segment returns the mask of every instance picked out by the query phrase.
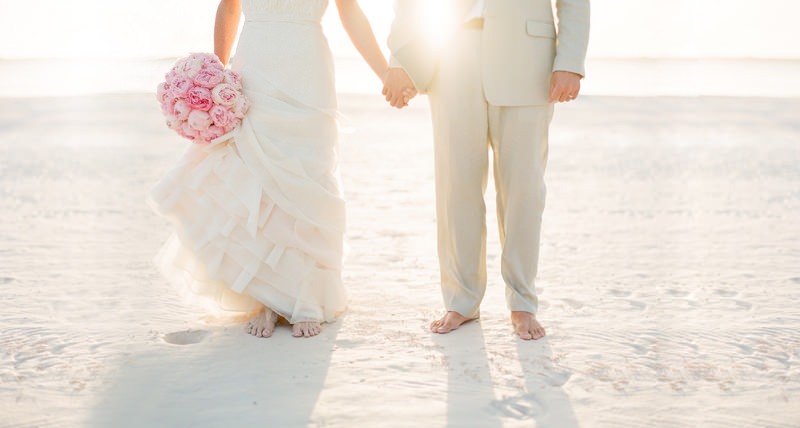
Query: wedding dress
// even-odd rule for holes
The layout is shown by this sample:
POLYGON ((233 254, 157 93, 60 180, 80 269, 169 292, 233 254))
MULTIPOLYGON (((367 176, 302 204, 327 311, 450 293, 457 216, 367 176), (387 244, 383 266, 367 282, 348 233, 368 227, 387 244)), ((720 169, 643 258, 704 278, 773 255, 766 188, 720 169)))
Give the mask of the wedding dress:
POLYGON ((251 105, 238 131, 227 142, 205 146, 192 144, 178 163, 150 192, 156 211, 171 221, 176 231, 155 258, 166 276, 189 287, 193 293, 213 298, 222 309, 249 312, 265 305, 293 323, 304 321, 331 321, 346 308, 346 295, 341 279, 345 212, 338 178, 337 119, 332 56, 320 25, 328 0, 242 0, 245 19, 231 68, 242 75, 243 92, 251 105))

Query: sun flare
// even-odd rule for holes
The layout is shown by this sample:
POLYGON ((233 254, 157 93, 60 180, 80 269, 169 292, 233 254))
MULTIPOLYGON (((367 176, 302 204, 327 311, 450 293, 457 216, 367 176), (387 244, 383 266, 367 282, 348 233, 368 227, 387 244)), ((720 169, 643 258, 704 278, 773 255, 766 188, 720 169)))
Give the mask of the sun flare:
POLYGON ((433 45, 437 47, 442 47, 448 40, 455 26, 456 20, 453 12, 454 6, 452 0, 424 0, 420 2, 420 17, 421 27, 426 39, 433 45))

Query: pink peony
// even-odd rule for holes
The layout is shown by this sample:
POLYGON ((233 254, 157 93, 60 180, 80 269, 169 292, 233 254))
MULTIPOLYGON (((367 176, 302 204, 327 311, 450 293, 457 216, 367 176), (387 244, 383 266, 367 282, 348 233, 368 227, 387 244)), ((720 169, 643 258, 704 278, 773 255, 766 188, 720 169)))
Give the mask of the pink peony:
POLYGON ((170 91, 175 98, 181 98, 187 96, 188 92, 193 86, 192 80, 184 76, 177 76, 170 85, 170 91))
POLYGON ((164 103, 165 101, 165 95, 169 93, 169 85, 165 82, 161 82, 157 87, 157 91, 156 93, 157 99, 160 103, 164 103))
POLYGON ((230 70, 224 70, 224 82, 232 86, 237 90, 242 90, 241 78, 239 74, 230 70))
POLYGON ((199 136, 199 132, 191 127, 187 122, 182 122, 178 131, 179 134, 184 137, 193 140, 199 136))
POLYGON ((215 68, 204 68, 197 73, 193 80, 193 84, 206 88, 211 89, 223 82, 224 76, 222 71, 215 68))
POLYGON ((175 103, 174 99, 171 98, 160 104, 162 112, 165 116, 171 116, 175 115, 174 107, 175 103))
POLYGON ((219 127, 224 128, 228 126, 236 120, 236 118, 232 111, 224 107, 219 105, 215 105, 209 110, 210 117, 214 124, 219 127))
POLYGON ((168 128, 177 131, 181 129, 181 124, 184 122, 182 121, 173 115, 170 115, 166 116, 166 123, 168 128))
POLYGON ((187 78, 193 79, 197 74, 204 66, 204 62, 203 58, 195 55, 192 55, 183 63, 182 72, 187 78))
POLYGON ((171 70, 171 72, 174 72, 179 74, 183 72, 184 64, 188 61, 190 57, 188 55, 187 57, 183 57, 178 59, 175 64, 171 70))
POLYGON ((214 103, 227 107, 231 107, 235 105, 239 96, 239 92, 231 85, 226 83, 222 83, 213 88, 212 93, 214 103))
POLYGON ((236 118, 240 119, 244 118, 245 114, 249 107, 249 103, 245 97, 241 96, 242 97, 238 97, 236 104, 233 106, 232 110, 236 118))
POLYGON ((219 59, 215 54, 200 54, 204 56, 203 57, 204 67, 209 68, 216 69, 221 71, 225 68, 219 59))
POLYGON ((203 131, 207 130, 212 123, 211 118, 207 112, 199 110, 193 110, 189 115, 187 121, 189 125, 194 129, 198 131, 203 131))
MULTIPOLYGON (((165 79, 167 84, 172 84, 173 80, 178 76, 182 74, 181 73, 177 64, 169 71, 169 72, 165 74, 165 79)), ((177 62, 180 63, 181 59, 177 62)))
POLYGON ((209 142, 225 134, 224 129, 220 127, 212 125, 207 130, 200 132, 200 138, 206 142, 209 142))
POLYGON ((174 115, 180 120, 183 121, 187 120, 192 110, 191 106, 189 104, 186 100, 180 99, 176 101, 176 102, 173 108, 174 115))
POLYGON ((212 104, 212 93, 209 89, 200 87, 194 87, 189 90, 187 94, 187 98, 188 102, 192 109, 199 110, 207 111, 211 108, 212 104))

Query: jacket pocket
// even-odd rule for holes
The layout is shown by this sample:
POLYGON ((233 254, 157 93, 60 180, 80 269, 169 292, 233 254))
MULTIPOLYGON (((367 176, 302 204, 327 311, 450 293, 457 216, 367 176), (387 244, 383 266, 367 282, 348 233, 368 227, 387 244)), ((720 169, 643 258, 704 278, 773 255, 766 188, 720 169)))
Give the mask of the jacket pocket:
POLYGON ((556 39, 556 33, 555 28, 553 23, 536 21, 527 21, 526 26, 526 30, 528 35, 534 37, 538 37, 556 39))

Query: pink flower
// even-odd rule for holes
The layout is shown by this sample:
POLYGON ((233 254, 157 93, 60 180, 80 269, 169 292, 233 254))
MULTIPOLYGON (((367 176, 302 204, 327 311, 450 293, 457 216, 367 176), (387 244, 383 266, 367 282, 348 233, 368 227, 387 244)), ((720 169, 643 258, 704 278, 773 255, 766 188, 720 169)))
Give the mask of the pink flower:
POLYGON ((204 141, 209 142, 225 134, 224 129, 220 127, 212 125, 205 131, 200 132, 200 136, 204 141))
POLYGON ((224 82, 234 87, 237 91, 242 89, 241 76, 237 73, 230 70, 224 70, 224 82))
POLYGON ((178 131, 179 134, 184 137, 193 140, 199 136, 198 131, 194 129, 186 122, 182 122, 178 131))
POLYGON ((157 100, 162 104, 165 100, 165 95, 169 93, 169 85, 165 82, 161 82, 157 87, 157 93, 156 91, 157 100))
POLYGON ((222 71, 215 68, 204 68, 200 70, 194 78, 193 81, 195 85, 210 89, 213 88, 222 82, 224 78, 224 75, 222 71))
POLYGON ((181 125, 183 122, 173 115, 169 115, 167 116, 166 117, 166 124, 168 128, 177 131, 181 129, 181 125))
POLYGON ((170 85, 170 90, 175 98, 179 98, 186 97, 188 92, 193 86, 192 80, 184 76, 176 76, 170 85))
POLYGON ((222 83, 213 88, 212 93, 214 103, 227 107, 231 107, 235 105, 239 96, 239 92, 231 85, 226 83, 222 83))
POLYGON ((232 109, 235 117, 239 119, 243 119, 249 107, 249 103, 245 97, 242 96, 237 99, 236 103, 232 109))
POLYGON ((199 71, 203 68, 204 64, 203 58, 196 55, 192 55, 183 63, 182 72, 187 78, 193 79, 199 71))
POLYGON ((203 61, 205 67, 215 69, 221 71, 225 68, 219 59, 215 54, 203 54, 203 61))
POLYGON ((183 72, 184 64, 188 61, 190 57, 188 55, 187 57, 183 57, 178 59, 175 64, 171 70, 171 72, 176 72, 174 73, 180 74, 183 72))
POLYGON ((189 115, 187 121, 189 125, 194 129, 198 131, 205 131, 212 124, 212 120, 207 112, 199 110, 193 110, 189 115))
POLYGON ((173 80, 177 77, 178 77, 178 73, 175 69, 175 67, 173 67, 168 73, 164 75, 164 80, 168 81, 167 82, 167 85, 171 84, 173 80))
POLYGON ((191 106, 189 104, 186 100, 178 99, 174 105, 173 110, 174 114, 179 120, 183 121, 187 120, 192 110, 191 106))
POLYGON ((161 107, 162 113, 166 116, 176 115, 175 114, 174 108, 175 102, 174 98, 170 98, 161 103, 161 107))
POLYGON ((188 102, 192 109, 199 110, 207 111, 211 108, 212 104, 212 93, 209 89, 200 87, 194 87, 189 90, 187 94, 187 98, 188 102))
POLYGON ((215 105, 209 110, 210 117, 214 124, 219 127, 224 128, 228 126, 236 120, 236 119, 232 111, 224 107, 219 105, 215 105))

